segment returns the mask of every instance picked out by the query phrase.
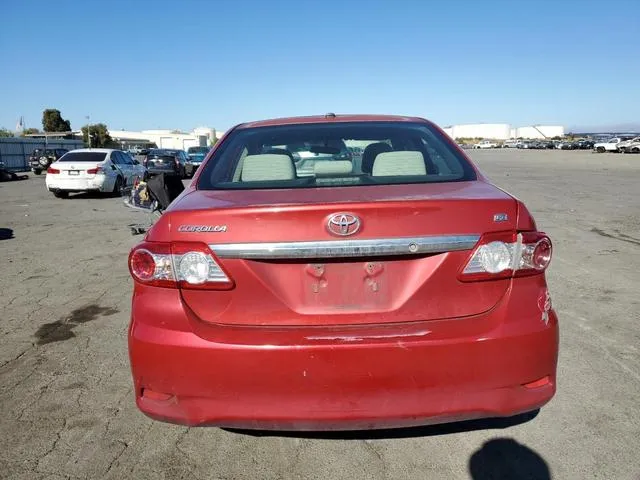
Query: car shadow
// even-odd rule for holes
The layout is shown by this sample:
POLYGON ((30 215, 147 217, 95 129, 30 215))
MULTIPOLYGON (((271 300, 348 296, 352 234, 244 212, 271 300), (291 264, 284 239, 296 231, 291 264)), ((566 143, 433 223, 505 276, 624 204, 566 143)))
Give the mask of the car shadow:
POLYGON ((114 198, 120 196, 115 194, 106 192, 107 193, 99 192, 84 192, 80 193, 75 193, 77 194, 72 193, 68 196, 67 200, 84 199, 107 199, 114 198))
POLYGON ((497 438, 487 442, 471 456, 468 467, 471 479, 476 480, 516 479, 523 480, 551 480, 550 470, 545 460, 533 450, 509 438, 497 438))
POLYGON ((391 429, 343 431, 279 431, 251 430, 231 428, 224 428, 225 431, 256 437, 281 437, 311 439, 356 440, 369 440, 392 439, 438 436, 481 430, 499 430, 526 423, 534 419, 538 415, 539 409, 511 417, 472 420, 436 425, 391 429))
POLYGON ((12 239, 14 238, 13 231, 12 229, 6 228, 0 228, 0 240, 5 240, 12 239))

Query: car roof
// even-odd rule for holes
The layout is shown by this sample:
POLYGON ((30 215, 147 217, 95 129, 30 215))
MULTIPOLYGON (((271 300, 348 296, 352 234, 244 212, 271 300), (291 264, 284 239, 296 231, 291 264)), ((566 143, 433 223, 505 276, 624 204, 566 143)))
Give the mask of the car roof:
POLYGON ((237 129, 284 125, 302 124, 325 123, 364 122, 378 122, 382 121, 387 122, 428 122, 425 118, 391 115, 373 115, 351 114, 340 115, 330 114, 324 115, 291 117, 279 118, 249 122, 238 125, 237 129))
POLYGON ((116 149, 96 148, 81 148, 83 149, 78 149, 70 150, 69 153, 84 152, 108 153, 115 151, 116 151, 116 149))

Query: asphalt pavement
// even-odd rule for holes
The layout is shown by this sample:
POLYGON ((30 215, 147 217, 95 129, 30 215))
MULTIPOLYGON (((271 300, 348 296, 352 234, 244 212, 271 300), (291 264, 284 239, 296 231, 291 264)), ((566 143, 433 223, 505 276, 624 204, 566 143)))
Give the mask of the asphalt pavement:
POLYGON ((141 238, 130 235, 129 224, 147 221, 146 215, 126 209, 118 198, 76 194, 67 200, 56 199, 44 189, 44 176, 0 185, 0 448, 0 478, 15 479, 379 479, 591 479, 640 480, 640 155, 595 154, 579 151, 546 151, 496 150, 470 152, 485 173, 497 184, 525 201, 539 225, 554 240, 554 258, 548 273, 553 303, 560 317, 561 339, 557 396, 536 415, 402 430, 324 434, 285 434, 182 427, 152 421, 135 409, 126 346, 131 284, 126 265, 128 250, 141 238))

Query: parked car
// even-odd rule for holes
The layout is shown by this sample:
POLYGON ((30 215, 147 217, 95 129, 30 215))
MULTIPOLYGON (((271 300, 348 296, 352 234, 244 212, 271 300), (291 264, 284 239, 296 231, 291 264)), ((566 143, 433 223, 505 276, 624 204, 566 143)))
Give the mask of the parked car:
POLYGON ((521 143, 520 141, 516 140, 507 140, 502 144, 502 148, 517 148, 519 143, 521 143))
POLYGON ((37 175, 39 175, 44 171, 46 171, 49 166, 63 156, 69 150, 60 148, 56 148, 52 149, 35 149, 29 158, 29 164, 31 171, 37 175))
POLYGON ((178 175, 181 178, 186 178, 187 164, 189 158, 186 152, 182 150, 172 149, 150 149, 147 153, 143 162, 150 176, 161 173, 178 175))
POLYGON ((638 136, 630 139, 624 140, 618 143, 617 148, 619 151, 625 153, 627 148, 633 144, 640 142, 640 136, 638 136))
POLYGON ((192 177, 195 172, 199 167, 209 151, 210 151, 210 147, 189 147, 187 151, 188 159, 185 164, 186 174, 188 177, 192 177))
POLYGON ((589 150, 593 149, 595 142, 591 140, 585 139, 581 139, 577 140, 572 143, 572 148, 574 149, 589 150))
POLYGON ((544 275, 553 253, 550 238, 539 230, 524 204, 492 184, 433 123, 422 119, 390 116, 326 116, 253 122, 233 128, 203 164, 197 179, 173 202, 129 255, 129 267, 134 283, 128 345, 137 406, 151 418, 180 424, 287 430, 366 429, 463 420, 467 418, 508 416, 538 409, 555 395, 558 351, 558 323, 544 275), (326 151, 348 140, 369 141, 360 160, 332 159, 315 163, 312 176, 298 176, 298 163, 284 145, 306 145, 307 151, 326 151))
POLYGON ((633 142, 626 145, 624 149, 624 153, 640 153, 640 140, 633 142))
POLYGON ((530 141, 523 142, 523 146, 519 148, 532 149, 541 149, 546 148, 546 144, 543 144, 542 142, 535 140, 528 140, 530 141))
POLYGON ((70 151, 48 167, 45 182, 47 189, 59 198, 67 198, 69 193, 90 191, 103 192, 111 192, 115 194, 120 194, 123 187, 134 184, 136 180, 143 180, 146 176, 146 168, 132 160, 130 156, 123 151, 108 149, 93 149, 80 149, 70 151))
POLYGON ((614 137, 604 142, 596 143, 594 145, 594 150, 599 153, 610 152, 618 152, 618 144, 624 140, 620 137, 614 137))
POLYGON ((497 148, 499 145, 495 142, 488 140, 482 140, 482 141, 476 144, 474 144, 473 148, 476 149, 484 149, 497 148))

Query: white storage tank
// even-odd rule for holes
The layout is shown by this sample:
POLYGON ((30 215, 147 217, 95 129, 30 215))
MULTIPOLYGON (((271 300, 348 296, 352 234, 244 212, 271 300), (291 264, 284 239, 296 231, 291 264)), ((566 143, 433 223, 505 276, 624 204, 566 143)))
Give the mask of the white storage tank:
POLYGON ((511 128, 509 124, 467 124, 463 125, 454 125, 452 128, 452 138, 476 138, 487 139, 504 140, 510 138, 511 128))
POLYGON ((198 142, 200 146, 206 146, 210 145, 215 141, 216 135, 215 129, 207 127, 198 127, 193 130, 193 135, 197 138, 199 142, 198 142))
POLYGON ((517 138, 536 139, 543 139, 547 138, 560 137, 564 136, 564 126, 555 126, 535 125, 533 126, 526 126, 517 128, 517 138))

